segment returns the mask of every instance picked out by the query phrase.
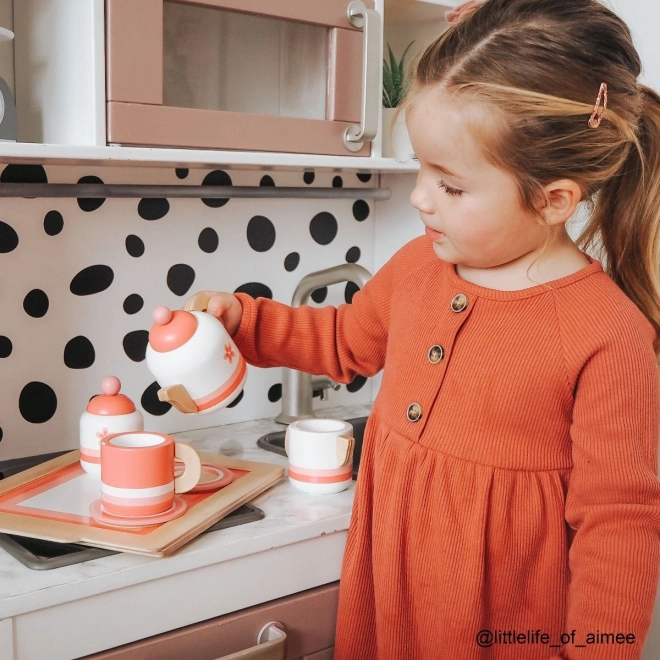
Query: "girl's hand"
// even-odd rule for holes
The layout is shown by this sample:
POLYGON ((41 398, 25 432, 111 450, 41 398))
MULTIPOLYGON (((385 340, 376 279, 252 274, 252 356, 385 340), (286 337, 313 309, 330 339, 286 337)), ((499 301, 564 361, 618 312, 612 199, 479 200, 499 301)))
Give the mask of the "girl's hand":
POLYGON ((196 310, 201 311, 205 311, 219 319, 225 327, 228 333, 232 336, 236 333, 241 323, 242 317, 242 306, 237 297, 230 293, 225 292, 203 291, 195 294, 186 300, 184 307, 185 310, 190 311, 196 310))
POLYGON ((458 23, 469 15, 478 8, 478 6, 485 0, 471 0, 464 3, 451 10, 445 14, 445 20, 451 25, 458 23))

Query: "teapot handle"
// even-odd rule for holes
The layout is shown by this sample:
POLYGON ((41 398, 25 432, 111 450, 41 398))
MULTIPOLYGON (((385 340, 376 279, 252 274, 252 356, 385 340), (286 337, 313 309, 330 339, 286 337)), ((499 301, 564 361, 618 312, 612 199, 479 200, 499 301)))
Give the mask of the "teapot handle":
POLYGON ((210 296, 204 292, 198 292, 192 296, 187 299, 184 305, 184 311, 207 311, 210 298, 210 296))

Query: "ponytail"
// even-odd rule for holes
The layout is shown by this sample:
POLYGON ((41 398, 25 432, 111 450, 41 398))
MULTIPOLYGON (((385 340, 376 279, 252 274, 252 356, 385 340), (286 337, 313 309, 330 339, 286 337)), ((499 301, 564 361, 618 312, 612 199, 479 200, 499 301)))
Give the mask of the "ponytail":
MULTIPOLYGON (((629 145, 628 155, 618 174, 604 183, 596 194, 590 219, 578 240, 580 247, 595 247, 602 250, 607 273, 645 315, 660 338, 660 96, 650 88, 641 85, 643 101, 641 114, 639 119, 637 140, 629 145)), ((660 342, 656 342, 656 353, 660 353, 660 342)))

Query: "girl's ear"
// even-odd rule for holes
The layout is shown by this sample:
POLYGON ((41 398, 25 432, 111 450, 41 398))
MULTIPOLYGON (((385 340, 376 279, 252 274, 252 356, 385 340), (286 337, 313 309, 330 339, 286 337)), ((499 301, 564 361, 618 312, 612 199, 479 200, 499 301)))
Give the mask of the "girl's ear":
POLYGON ((546 205, 540 210, 546 225, 554 225, 566 222, 573 214, 578 204, 582 198, 582 191, 579 185, 574 181, 567 179, 561 179, 544 186, 544 191, 546 195, 546 205))

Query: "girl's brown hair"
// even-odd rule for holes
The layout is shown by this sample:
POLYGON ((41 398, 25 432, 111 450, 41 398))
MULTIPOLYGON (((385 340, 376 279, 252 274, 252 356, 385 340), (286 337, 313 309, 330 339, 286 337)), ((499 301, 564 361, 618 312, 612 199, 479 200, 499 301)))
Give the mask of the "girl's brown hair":
POLYGON ((487 0, 469 17, 455 25, 429 46, 418 60, 409 92, 403 107, 414 102, 415 96, 429 85, 440 85, 453 93, 455 98, 494 104, 502 120, 484 148, 492 161, 516 177, 523 203, 536 212, 546 203, 543 186, 559 179, 572 179, 582 188, 584 200, 591 206, 590 218, 577 242, 581 247, 599 249, 608 274, 647 317, 660 336, 660 95, 637 81, 642 66, 625 23, 597 0, 487 0), (598 129, 587 126, 602 82, 608 87, 608 107, 598 129))

